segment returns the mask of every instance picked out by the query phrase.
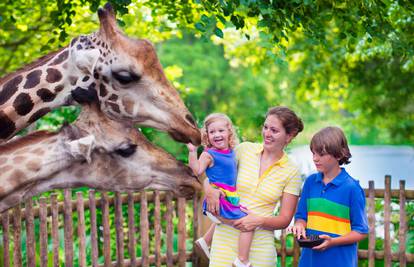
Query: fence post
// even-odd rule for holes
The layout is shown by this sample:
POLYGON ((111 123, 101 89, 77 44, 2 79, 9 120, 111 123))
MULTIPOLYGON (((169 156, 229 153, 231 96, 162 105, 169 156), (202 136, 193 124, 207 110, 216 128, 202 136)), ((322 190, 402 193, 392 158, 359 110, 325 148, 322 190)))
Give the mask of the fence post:
POLYGON ((141 266, 145 267, 149 266, 149 231, 148 210, 148 203, 146 191, 142 190, 140 194, 141 194, 141 202, 140 219, 140 223, 141 245, 141 266))
POLYGON ((83 196, 82 192, 78 192, 76 193, 77 199, 77 203, 78 223, 78 229, 79 249, 79 266, 82 267, 86 267, 86 241, 85 226, 84 205, 83 196))
POLYGON ((374 181, 369 181, 368 205, 368 218, 369 230, 368 251, 368 266, 370 267, 374 267, 375 265, 375 245, 376 241, 375 222, 375 188, 374 181))
POLYGON ((31 198, 30 198, 26 201, 25 206, 25 211, 26 229, 27 243, 26 241, 27 259, 27 266, 30 267, 34 267, 36 266, 35 249, 35 242, 34 223, 33 206, 33 202, 31 198))
POLYGON ((101 207, 102 215, 103 237, 103 245, 104 261, 104 265, 107 266, 111 266, 111 258, 110 237, 110 232, 109 211, 109 202, 107 192, 102 192, 101 197, 101 207))
POLYGON ((384 205, 384 266, 387 267, 391 267, 392 260, 391 247, 390 229, 391 213, 391 178, 388 174, 385 177, 384 205))
POLYGON ((2 213, 2 218, 3 238, 3 253, 4 267, 9 267, 10 265, 9 237, 9 214, 8 210, 2 213))
POLYGON ((124 266, 124 242, 123 225, 122 206, 122 202, 121 193, 116 191, 115 196, 115 221, 116 239, 116 243, 117 263, 117 267, 120 267, 124 266))
POLYGON ((129 240, 128 245, 128 249, 130 257, 130 260, 131 266, 136 266, 136 254, 135 250, 136 246, 135 247, 136 242, 135 237, 136 230, 135 225, 135 216, 134 201, 134 197, 133 192, 129 191, 128 194, 128 238, 129 240))
POLYGON ((400 267, 405 267, 407 262, 406 253, 406 237, 408 226, 407 228, 407 223, 405 207, 406 200, 405 191, 405 181, 401 180, 400 183, 399 199, 400 203, 400 218, 399 239, 399 255, 400 267))
POLYGON ((39 206, 40 226, 40 265, 43 266, 47 266, 48 264, 48 242, 47 221, 47 205, 46 198, 42 196, 39 200, 39 206))
POLYGON ((98 265, 98 247, 97 228, 96 207, 95 191, 93 190, 89 190, 89 205, 90 213, 91 233, 91 243, 92 251, 91 249, 92 256, 91 258, 93 267, 97 267, 98 265))
POLYGON ((182 197, 179 197, 177 201, 178 203, 178 256, 178 266, 183 267, 185 267, 186 261, 186 215, 185 211, 186 205, 186 199, 182 197))
POLYGON ((50 199, 51 207, 52 223, 52 227, 51 231, 53 246, 53 266, 55 267, 60 267, 59 252, 59 214, 58 205, 57 194, 55 193, 50 195, 50 199))
POLYGON ((73 231, 72 212, 71 191, 70 189, 65 189, 64 192, 64 233, 65 255, 65 267, 72 267, 73 265, 73 231))
POLYGON ((22 265, 22 261, 21 240, 21 208, 20 203, 13 208, 13 225, 14 235, 13 233, 14 238, 14 242, 13 259, 14 259, 13 266, 16 267, 21 267, 22 265))

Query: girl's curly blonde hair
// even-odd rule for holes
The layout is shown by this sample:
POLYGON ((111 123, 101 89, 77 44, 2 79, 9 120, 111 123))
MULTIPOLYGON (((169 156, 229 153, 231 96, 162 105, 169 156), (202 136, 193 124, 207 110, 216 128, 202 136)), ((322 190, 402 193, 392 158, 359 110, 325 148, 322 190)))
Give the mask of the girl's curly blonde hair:
POLYGON ((212 123, 218 120, 223 120, 226 122, 229 132, 229 147, 232 149, 237 145, 239 144, 239 140, 231 119, 226 115, 222 113, 213 113, 209 115, 204 119, 202 130, 201 128, 201 138, 202 144, 204 147, 211 148, 212 146, 208 139, 208 126, 212 123))

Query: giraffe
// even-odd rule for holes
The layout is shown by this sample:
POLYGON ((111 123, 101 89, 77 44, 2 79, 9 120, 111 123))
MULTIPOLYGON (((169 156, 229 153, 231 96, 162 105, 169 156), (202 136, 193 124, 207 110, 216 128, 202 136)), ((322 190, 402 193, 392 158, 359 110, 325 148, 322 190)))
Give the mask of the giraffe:
POLYGON ((137 124, 156 128, 168 132, 176 141, 200 144, 200 133, 193 118, 187 109, 175 88, 168 82, 153 46, 147 39, 132 39, 123 34, 116 24, 116 16, 109 2, 104 7, 98 10, 100 25, 99 31, 86 35, 82 35, 73 39, 68 46, 45 56, 15 72, 0 79, 0 143, 7 141, 18 132, 55 108, 66 105, 98 102, 103 115, 122 122, 126 125, 137 124))
POLYGON ((0 146, 0 212, 5 210, 30 197, 53 189, 85 186, 102 190, 119 191, 149 189, 170 190, 181 196, 189 197, 197 190, 201 190, 201 184, 189 167, 178 161, 168 153, 149 142, 138 130, 104 116, 96 105, 85 105, 75 124, 65 125, 56 133, 44 131, 33 132, 26 136, 14 139, 0 146))

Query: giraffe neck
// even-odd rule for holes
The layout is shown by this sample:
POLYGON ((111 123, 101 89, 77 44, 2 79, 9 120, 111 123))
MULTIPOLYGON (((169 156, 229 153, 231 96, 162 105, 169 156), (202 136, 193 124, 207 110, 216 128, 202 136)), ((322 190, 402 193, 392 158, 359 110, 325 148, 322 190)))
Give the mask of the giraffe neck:
POLYGON ((80 91, 85 92, 91 92, 89 97, 98 102, 95 89, 97 83, 93 76, 93 68, 100 54, 99 49, 93 49, 93 43, 91 39, 96 40, 96 33, 89 36, 83 36, 73 39, 70 45, 56 52, 51 53, 30 64, 22 69, 8 75, 0 80, 0 144, 12 137, 19 131, 25 128, 52 110, 59 107, 72 104, 73 102, 86 101, 76 97, 76 92, 80 91))

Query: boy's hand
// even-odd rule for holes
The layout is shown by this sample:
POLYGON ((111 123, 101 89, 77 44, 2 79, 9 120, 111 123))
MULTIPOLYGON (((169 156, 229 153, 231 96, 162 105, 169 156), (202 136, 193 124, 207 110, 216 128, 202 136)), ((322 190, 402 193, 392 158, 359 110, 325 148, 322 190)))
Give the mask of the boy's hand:
POLYGON ((189 143, 188 142, 187 147, 190 153, 191 152, 196 152, 197 150, 197 146, 195 146, 191 143, 189 143))
POLYGON ((288 234, 291 233, 298 239, 300 239, 302 237, 306 239, 306 231, 304 225, 303 225, 300 223, 296 223, 295 225, 289 226, 286 230, 288 234))
POLYGON ((329 235, 319 235, 320 239, 321 238, 326 240, 321 244, 318 246, 313 247, 312 249, 320 251, 323 251, 332 246, 333 240, 329 235))

